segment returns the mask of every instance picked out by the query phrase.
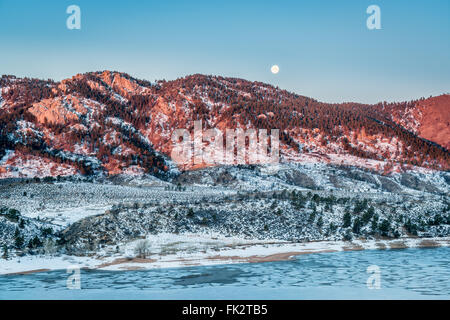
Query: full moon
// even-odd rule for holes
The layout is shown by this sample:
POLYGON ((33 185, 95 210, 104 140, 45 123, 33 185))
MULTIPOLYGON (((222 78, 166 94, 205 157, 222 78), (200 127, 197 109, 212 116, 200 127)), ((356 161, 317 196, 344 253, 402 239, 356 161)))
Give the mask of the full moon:
POLYGON ((279 71, 280 70, 278 65, 274 65, 271 67, 271 71, 273 74, 277 74, 279 71))

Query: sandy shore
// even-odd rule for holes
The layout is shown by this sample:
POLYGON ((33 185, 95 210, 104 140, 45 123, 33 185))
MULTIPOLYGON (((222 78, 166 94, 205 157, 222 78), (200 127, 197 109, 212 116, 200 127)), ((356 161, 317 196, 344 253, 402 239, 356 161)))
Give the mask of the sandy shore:
MULTIPOLYGON (((162 250, 158 254, 153 254, 146 259, 131 258, 118 255, 113 256, 79 257, 62 256, 58 257, 26 257, 16 260, 0 261, 0 274, 7 275, 21 275, 77 267, 81 269, 91 269, 116 271, 131 270, 139 270, 180 267, 228 264, 239 263, 258 263, 290 260, 300 255, 318 253, 327 253, 343 251, 368 250, 395 250, 409 248, 422 248, 445 247, 450 246, 450 238, 430 238, 426 239, 416 238, 404 238, 392 240, 355 240, 351 242, 337 241, 325 241, 298 243, 280 242, 255 242, 247 241, 241 244, 222 243, 221 247, 213 249, 202 249, 201 243, 197 242, 193 238, 185 243, 178 241, 174 243, 168 243, 164 245, 176 248, 169 253, 162 250)), ((129 243, 130 247, 135 244, 129 243)))
MULTIPOLYGON (((208 259, 213 260, 220 260, 225 261, 230 260, 234 261, 238 263, 258 263, 265 262, 284 261, 293 259, 297 256, 306 254, 321 253, 328 253, 337 252, 341 250, 315 250, 313 251, 293 251, 274 254, 269 255, 265 256, 256 256, 256 255, 247 257, 237 256, 222 256, 218 255, 216 256, 208 257, 208 259)), ((450 246, 450 240, 439 241, 423 239, 416 245, 410 247, 423 248, 429 248, 445 246, 450 246)), ((403 241, 389 241, 389 248, 384 243, 380 244, 376 243, 380 247, 376 249, 402 249, 411 248, 403 241)), ((355 251, 372 249, 374 248, 365 248, 359 245, 350 246, 344 246, 342 251, 355 251)))
POLYGON ((33 270, 18 272, 5 274, 8 275, 24 275, 36 273, 47 272, 52 270, 49 269, 35 269, 37 270, 33 270))

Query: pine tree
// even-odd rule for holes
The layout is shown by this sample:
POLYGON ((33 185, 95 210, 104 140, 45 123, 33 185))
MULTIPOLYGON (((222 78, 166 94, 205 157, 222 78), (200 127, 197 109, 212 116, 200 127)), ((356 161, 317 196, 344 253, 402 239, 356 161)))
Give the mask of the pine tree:
POLYGON ((33 239, 33 246, 34 248, 38 248, 42 246, 42 242, 36 235, 33 239))
POLYGON ((2 258, 6 260, 9 258, 8 248, 6 244, 4 244, 3 247, 3 253, 2 258))
POLYGON ((15 245, 16 249, 22 249, 24 244, 24 238, 20 235, 15 238, 15 245))
POLYGON ((358 218, 357 217, 354 221, 352 230, 354 234, 359 234, 361 230, 361 226, 362 224, 360 219, 358 218))
POLYGON ((379 227, 379 229, 382 233, 382 235, 387 236, 389 231, 390 231, 390 222, 387 220, 383 220, 379 227))
POLYGON ((348 211, 344 214, 343 221, 343 227, 346 228, 351 226, 351 215, 348 211))
POLYGON ((315 221, 316 215, 315 211, 311 213, 308 219, 308 221, 309 223, 313 223, 315 221))
POLYGON ((378 228, 378 220, 379 218, 377 214, 375 214, 372 219, 371 228, 373 233, 376 233, 378 228))
POLYGON ((317 222, 317 226, 320 228, 322 228, 323 224, 324 224, 322 216, 320 216, 317 222))

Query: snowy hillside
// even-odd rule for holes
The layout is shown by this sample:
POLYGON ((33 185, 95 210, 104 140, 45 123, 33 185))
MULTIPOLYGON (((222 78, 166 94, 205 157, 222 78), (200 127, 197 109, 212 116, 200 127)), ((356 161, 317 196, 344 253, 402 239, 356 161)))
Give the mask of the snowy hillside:
MULTIPOLYGON (((194 75, 172 81, 151 82, 136 79, 124 73, 105 71, 80 74, 60 82, 4 76, 0 79, 0 178, 6 178, 116 174, 138 175, 149 174, 162 178, 173 175, 178 169, 170 159, 173 148, 172 133, 178 129, 185 129, 193 135, 194 121, 201 121, 203 130, 215 128, 224 132, 228 129, 279 130, 281 162, 298 163, 321 163, 356 166, 386 173, 414 171, 419 167, 437 170, 450 169, 450 155, 448 149, 448 117, 450 105, 448 95, 428 99, 390 104, 365 105, 356 103, 328 104, 262 83, 217 76, 194 75)), ((206 163, 197 164, 189 161, 178 166, 181 170, 207 167, 206 163)))
POLYGON ((132 178, 126 175, 109 178, 64 179, 40 181, 34 180, 3 180, 0 190, 0 204, 5 215, 0 216, 0 227, 4 235, 0 241, 0 245, 7 247, 11 255, 37 251, 44 252, 44 243, 51 240, 57 252, 67 254, 86 255, 106 247, 122 246, 126 243, 161 233, 174 234, 217 234, 223 236, 251 240, 302 242, 366 239, 391 239, 413 237, 450 237, 450 180, 447 172, 422 172, 394 174, 387 176, 354 167, 324 165, 319 163, 306 165, 294 164, 277 165, 276 169, 265 166, 234 166, 210 168, 185 172, 173 178, 170 182, 159 180, 151 176, 132 178), (11 218, 7 213, 16 208, 21 215, 11 218), (36 245, 28 244, 37 236, 36 245))

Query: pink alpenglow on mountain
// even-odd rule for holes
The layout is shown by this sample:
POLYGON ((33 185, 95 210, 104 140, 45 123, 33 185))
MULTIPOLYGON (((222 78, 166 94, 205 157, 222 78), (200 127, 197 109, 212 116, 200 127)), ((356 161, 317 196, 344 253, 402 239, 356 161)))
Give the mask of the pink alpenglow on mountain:
MULTIPOLYGON (((370 105, 355 103, 329 104, 273 87, 267 84, 217 76, 194 75, 172 81, 151 82, 136 79, 124 73, 105 71, 80 74, 60 82, 4 76, 0 79, 1 94, 0 105, 0 178, 19 177, 37 177, 82 174, 127 174, 140 175, 146 173, 158 176, 168 174, 177 165, 169 158, 174 146, 171 139, 174 129, 184 129, 193 133, 194 121, 202 120, 204 130, 215 128, 223 132, 229 129, 279 129, 280 162, 318 162, 369 168, 385 173, 408 170, 420 167, 435 170, 450 170, 450 94, 408 102, 370 105)), ((209 166, 188 161, 180 170, 188 170, 209 166)))

